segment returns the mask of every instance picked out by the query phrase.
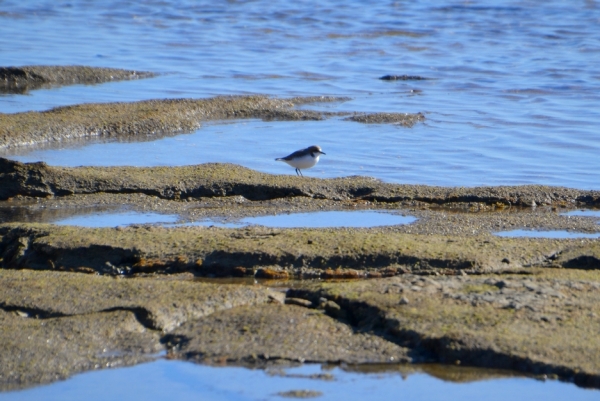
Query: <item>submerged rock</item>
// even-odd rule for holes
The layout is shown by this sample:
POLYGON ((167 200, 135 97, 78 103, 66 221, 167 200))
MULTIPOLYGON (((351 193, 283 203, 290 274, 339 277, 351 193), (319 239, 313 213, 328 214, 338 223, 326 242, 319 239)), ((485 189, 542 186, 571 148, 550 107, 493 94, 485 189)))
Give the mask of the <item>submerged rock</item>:
POLYGON ((15 93, 23 94, 30 90, 39 89, 45 87, 69 85, 76 84, 96 84, 106 82, 125 80, 140 79, 153 77, 155 74, 150 72, 127 70, 111 68, 83 66, 25 66, 21 67, 0 67, 0 92, 15 93))
POLYGON ((384 80, 391 81, 402 80, 400 81, 415 80, 424 80, 429 79, 421 76, 407 75, 386 75, 381 77, 378 79, 384 80))
MULTIPOLYGON (((317 102, 346 101, 345 97, 314 96, 285 99, 274 98, 264 95, 252 96, 223 96, 206 99, 174 99, 152 100, 124 103, 112 103, 86 104, 55 108, 47 111, 9 114, 0 114, 0 148, 45 144, 98 136, 131 138, 140 137, 147 141, 147 136, 173 135, 192 131, 199 128, 203 122, 219 120, 256 118, 268 121, 274 120, 287 121, 323 120, 330 117, 352 114, 348 112, 330 112, 296 109, 294 106, 317 102)), ((422 114, 402 114, 402 120, 407 122, 404 126, 410 126, 424 118, 422 114)), ((363 112, 363 118, 372 118, 363 112)), ((396 122, 395 118, 386 122, 396 122)))

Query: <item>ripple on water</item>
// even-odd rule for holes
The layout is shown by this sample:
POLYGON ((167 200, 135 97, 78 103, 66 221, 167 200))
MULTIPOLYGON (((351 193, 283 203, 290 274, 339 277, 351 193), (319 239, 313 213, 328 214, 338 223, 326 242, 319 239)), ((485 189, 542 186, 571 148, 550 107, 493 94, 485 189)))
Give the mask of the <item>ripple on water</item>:
MULTIPOLYGON (((242 140, 259 139, 244 153, 229 149, 241 138, 230 138, 239 126, 229 125, 213 161, 230 161, 252 168, 261 156, 266 160, 318 142, 331 158, 315 176, 368 175, 395 182, 451 186, 541 184, 596 189, 600 180, 600 170, 595 168, 600 148, 597 126, 600 98, 598 51, 600 9, 590 1, 584 3, 549 0, 540 8, 536 2, 521 2, 516 6, 492 6, 473 3, 446 6, 422 1, 400 3, 347 1, 322 0, 318 5, 301 2, 231 2, 162 1, 160 7, 138 2, 100 2, 2 1, 2 29, 19 35, 0 35, 4 65, 54 64, 103 66, 148 70, 163 74, 153 79, 90 86, 76 85, 32 92, 26 95, 0 95, 0 111, 10 113, 83 103, 264 93, 282 97, 302 95, 334 95, 354 98, 329 110, 368 112, 425 112, 427 121, 410 130, 384 125, 357 128, 337 120, 321 129, 309 124, 295 124, 295 130, 281 125, 260 137, 261 130, 247 133, 242 140), (418 81, 381 81, 382 75, 411 75, 431 78, 418 81)), ((111 148, 99 148, 97 153, 109 159, 111 148)), ((259 170, 285 173, 270 165, 259 170)), ((163 163, 164 152, 155 162, 163 163)))

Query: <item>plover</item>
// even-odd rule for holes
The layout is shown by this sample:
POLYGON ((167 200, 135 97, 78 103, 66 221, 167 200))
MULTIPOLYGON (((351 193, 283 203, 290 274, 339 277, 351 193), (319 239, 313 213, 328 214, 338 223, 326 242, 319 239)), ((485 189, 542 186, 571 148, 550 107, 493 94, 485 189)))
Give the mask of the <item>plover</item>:
POLYGON ((325 154, 319 146, 314 145, 307 148, 296 151, 286 157, 274 159, 277 161, 282 161, 295 168, 297 175, 302 176, 301 169, 307 169, 315 166, 318 162, 321 154, 325 154))

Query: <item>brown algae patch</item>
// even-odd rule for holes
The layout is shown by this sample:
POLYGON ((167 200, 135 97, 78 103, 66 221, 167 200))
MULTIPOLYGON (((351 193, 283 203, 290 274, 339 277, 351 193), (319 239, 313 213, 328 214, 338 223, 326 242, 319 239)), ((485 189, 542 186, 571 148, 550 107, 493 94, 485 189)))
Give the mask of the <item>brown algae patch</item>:
POLYGON ((11 93, 26 93, 27 91, 41 88, 77 84, 95 84, 114 81, 140 79, 153 77, 156 74, 149 72, 98 67, 80 66, 24 66, 20 67, 0 67, 0 92, 11 93))
MULTIPOLYGON (((345 101, 349 98, 339 97, 315 96, 303 98, 279 99, 261 95, 253 96, 225 96, 206 99, 177 99, 153 100, 125 103, 86 104, 56 108, 46 111, 9 114, 0 114, 0 148, 49 143, 86 137, 103 136, 109 137, 124 136, 131 137, 153 135, 169 135, 192 131, 199 128, 202 122, 219 120, 256 118, 266 120, 302 121, 307 120, 323 120, 330 117, 351 114, 347 112, 328 112, 293 109, 297 105, 320 102, 345 101)), ((404 118, 410 119, 410 114, 404 118)))

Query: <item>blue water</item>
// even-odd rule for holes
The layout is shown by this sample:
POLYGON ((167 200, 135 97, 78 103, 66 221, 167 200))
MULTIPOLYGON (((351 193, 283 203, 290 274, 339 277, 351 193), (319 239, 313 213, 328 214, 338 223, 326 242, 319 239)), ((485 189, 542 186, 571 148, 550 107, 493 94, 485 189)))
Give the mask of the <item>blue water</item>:
POLYGON ((90 227, 113 227, 125 225, 140 224, 167 223, 175 223, 178 219, 178 215, 167 215, 155 213, 127 212, 107 212, 103 213, 94 213, 70 217, 51 222, 58 225, 68 225, 90 227))
POLYGON ((494 233, 497 235, 503 237, 518 237, 541 238, 567 238, 565 239, 574 238, 600 238, 600 233, 584 233, 574 232, 563 230, 550 230, 546 231, 540 230, 513 230, 509 231, 506 231, 494 233))
POLYGON ((393 225, 408 224, 416 221, 416 218, 411 216, 404 216, 382 212, 372 211, 325 211, 327 212, 296 213, 257 217, 244 219, 243 221, 252 224, 256 224, 271 227, 283 227, 287 228, 298 227, 311 227, 315 228, 338 227, 369 227, 393 225))
MULTIPOLYGON (((380 2, 368 5, 361 1, 284 2, 130 1, 84 2, 25 1, 8 0, 0 2, 0 31, 1 65, 75 64, 148 70, 163 74, 153 79, 88 86, 80 85, 33 91, 25 95, 0 95, 0 111, 8 113, 88 102, 130 101, 154 98, 206 97, 227 94, 265 93, 282 97, 298 95, 336 95, 353 97, 352 101, 321 106, 330 111, 424 112, 428 120, 411 129, 385 125, 365 125, 334 120, 314 123, 275 123, 251 122, 201 129, 197 135, 211 145, 205 150, 198 144, 196 157, 186 156, 182 162, 229 161, 270 173, 294 173, 272 159, 312 144, 320 144, 328 155, 309 174, 318 177, 369 175, 386 181, 451 186, 542 184, 597 189, 600 176, 597 159, 600 149, 597 125, 600 118, 600 8, 595 1, 486 1, 454 2, 440 1, 380 2), (386 82, 376 79, 385 74, 421 75, 430 80, 386 82)), ((18 154, 19 160, 48 160, 53 164, 88 164, 93 153, 105 164, 177 164, 176 155, 202 140, 176 136, 158 156, 142 155, 130 161, 131 148, 114 149, 124 144, 94 145, 93 150, 75 150, 82 155, 76 162, 72 154, 18 154)))
POLYGON ((306 375, 324 373, 332 374, 336 380, 331 381, 273 376, 267 375, 264 371, 230 367, 211 367, 184 362, 161 360, 133 367, 93 372, 78 375, 68 380, 48 386, 0 394, 0 400, 13 401, 20 400, 63 401, 84 399, 88 401, 101 400, 140 399, 151 401, 160 400, 282 400, 278 393, 293 390, 311 390, 323 393, 317 400, 374 400, 395 399, 420 401, 425 400, 451 400, 522 401, 539 400, 552 401, 575 400, 580 401, 597 400, 600 393, 596 390, 585 390, 571 384, 554 381, 543 382, 524 378, 505 378, 466 383, 455 383, 443 381, 422 373, 403 375, 397 372, 361 373, 348 372, 339 368, 323 371, 319 365, 305 365, 298 368, 286 369, 287 374, 306 375))
POLYGON ((565 213, 561 214, 563 215, 568 216, 576 216, 591 217, 600 218, 600 210, 577 210, 565 213))
MULTIPOLYGON (((179 215, 171 214, 147 213, 131 211, 113 211, 93 212, 85 214, 79 214, 54 220, 49 222, 59 225, 69 225, 89 227, 112 227, 136 224, 158 224, 166 226, 214 226, 226 228, 238 228, 250 225, 260 225, 270 227, 290 228, 295 227, 311 227, 315 228, 338 227, 371 227, 406 224, 416 221, 416 217, 399 215, 386 212, 365 210, 367 211, 331 211, 300 213, 293 213, 252 217, 237 220, 213 218, 186 223, 176 223, 179 219, 179 215)), ((33 216, 29 216, 29 221, 40 222, 47 222, 41 214, 37 219, 33 216)), ((72 211, 81 213, 78 209, 72 211)), ((23 220, 22 216, 19 220, 23 220)))
POLYGON ((268 227, 291 228, 301 227, 316 228, 343 227, 371 227, 409 224, 417 220, 411 216, 405 216, 377 211, 324 211, 322 212, 292 213, 251 217, 242 219, 237 222, 224 222, 213 220, 204 220, 187 224, 188 225, 216 226, 230 228, 237 228, 249 225, 259 225, 268 227))

